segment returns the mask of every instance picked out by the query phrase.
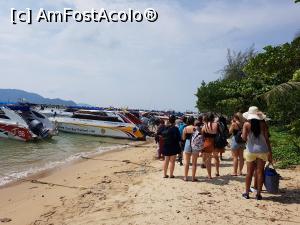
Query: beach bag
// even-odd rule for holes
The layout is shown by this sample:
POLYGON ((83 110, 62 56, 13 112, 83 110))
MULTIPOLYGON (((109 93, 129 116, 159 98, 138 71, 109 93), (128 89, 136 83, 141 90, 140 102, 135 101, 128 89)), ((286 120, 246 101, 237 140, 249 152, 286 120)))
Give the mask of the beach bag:
POLYGON ((191 145, 192 151, 201 151, 204 147, 204 139, 202 134, 197 130, 193 133, 191 140, 191 145))
POLYGON ((278 193, 279 187, 279 183, 280 175, 277 173, 272 164, 268 163, 269 164, 265 167, 264 174, 264 184, 267 191, 267 192, 272 193, 278 193), (273 168, 270 167, 271 164, 273 168))
POLYGON ((219 131, 216 135, 214 139, 214 144, 215 148, 224 148, 227 144, 227 139, 226 135, 223 133, 222 126, 220 130, 220 127, 221 126, 219 123, 218 129, 219 131))

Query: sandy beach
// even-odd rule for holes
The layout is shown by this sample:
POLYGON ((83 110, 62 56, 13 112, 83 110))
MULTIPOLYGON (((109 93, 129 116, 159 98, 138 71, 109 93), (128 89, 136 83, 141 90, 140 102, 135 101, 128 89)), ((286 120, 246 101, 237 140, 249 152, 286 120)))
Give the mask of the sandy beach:
POLYGON ((79 162, 55 170, 42 176, 7 187, 0 189, 0 224, 85 224, 236 224, 300 224, 300 177, 299 168, 291 170, 278 170, 283 178, 280 184, 280 193, 275 195, 263 192, 264 201, 256 201, 253 194, 250 200, 241 199, 241 194, 244 190, 244 177, 231 177, 232 164, 229 150, 224 155, 225 160, 221 162, 221 176, 212 180, 206 180, 206 169, 198 169, 199 183, 182 181, 183 168, 177 164, 175 170, 175 179, 162 179, 162 162, 154 159, 156 146, 152 141, 140 145, 105 153, 95 157, 83 159, 79 162))

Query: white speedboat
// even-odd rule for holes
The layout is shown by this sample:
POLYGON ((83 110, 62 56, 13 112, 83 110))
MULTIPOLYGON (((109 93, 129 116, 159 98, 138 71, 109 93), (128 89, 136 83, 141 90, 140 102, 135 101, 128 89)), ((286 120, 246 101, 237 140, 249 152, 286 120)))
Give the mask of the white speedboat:
POLYGON ((25 141, 30 141, 32 140, 49 138, 57 134, 58 131, 56 127, 47 117, 31 108, 30 105, 22 104, 9 104, 7 105, 2 105, 0 108, 0 137, 7 138, 15 139, 25 141))
POLYGON ((48 119, 58 124, 58 129, 61 131, 73 133, 84 134, 98 136, 110 137, 117 138, 123 138, 137 140, 145 140, 145 135, 141 131, 138 126, 123 115, 116 112, 100 110, 81 110, 83 109, 73 112, 71 116, 67 116, 66 113, 58 112, 53 112, 53 116, 48 119))

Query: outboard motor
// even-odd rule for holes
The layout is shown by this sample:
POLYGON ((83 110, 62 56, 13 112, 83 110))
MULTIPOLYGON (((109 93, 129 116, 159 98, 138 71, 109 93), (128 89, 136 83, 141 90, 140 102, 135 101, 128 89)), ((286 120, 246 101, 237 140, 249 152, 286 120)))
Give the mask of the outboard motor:
POLYGON ((33 120, 29 123, 29 127, 32 132, 36 135, 40 137, 44 138, 48 136, 49 131, 48 129, 44 129, 42 122, 41 122, 37 120, 33 120))

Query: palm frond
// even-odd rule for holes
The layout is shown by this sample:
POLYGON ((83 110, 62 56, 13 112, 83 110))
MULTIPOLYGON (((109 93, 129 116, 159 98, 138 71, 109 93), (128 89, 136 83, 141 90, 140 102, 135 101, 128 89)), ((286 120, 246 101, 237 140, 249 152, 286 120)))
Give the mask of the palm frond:
POLYGON ((258 96, 258 99, 260 99, 264 101, 268 104, 270 104, 270 101, 273 99, 277 98, 281 98, 288 94, 291 91, 296 91, 296 90, 300 91, 300 82, 290 81, 289 82, 283 83, 275 87, 269 91, 263 94, 258 96))

